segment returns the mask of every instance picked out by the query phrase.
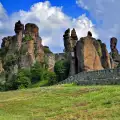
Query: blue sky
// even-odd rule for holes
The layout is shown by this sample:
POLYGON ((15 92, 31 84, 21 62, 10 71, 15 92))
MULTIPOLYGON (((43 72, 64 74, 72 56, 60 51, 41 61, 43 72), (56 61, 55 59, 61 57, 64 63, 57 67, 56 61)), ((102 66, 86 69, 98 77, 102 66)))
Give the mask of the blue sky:
MULTIPOLYGON (((81 15, 82 14, 86 13, 87 16, 89 16, 89 12, 88 11, 81 8, 77 5, 75 0, 69 0, 69 2, 66 0, 67 1, 63 0, 49 0, 52 6, 63 6, 63 12, 70 16, 75 17, 77 17, 81 15)), ((45 0, 1 0, 1 4, 2 3, 4 7, 7 11, 8 14, 13 14, 11 13, 16 12, 20 10, 21 9, 26 11, 29 10, 30 7, 35 3, 41 2, 45 2, 45 0)))
MULTIPOLYGON (((109 46, 110 37, 115 37, 119 38, 120 36, 120 24, 119 19, 120 1, 116 0, 93 0, 92 2, 89 0, 50 0, 46 2, 45 0, 0 0, 1 5, 0 6, 0 38, 7 35, 11 35, 15 34, 14 31, 14 23, 19 19, 25 24, 28 22, 33 22, 37 24, 40 29, 40 34, 43 39, 43 44, 50 46, 51 50, 55 52, 62 52, 63 48, 63 40, 62 36, 64 32, 68 27, 72 29, 74 27, 76 30, 79 38, 86 35, 88 30, 92 31, 93 35, 95 38, 99 38, 104 42, 105 42, 107 46, 109 51, 110 51, 110 44, 109 46)), ((120 48, 120 42, 118 42, 118 48, 120 48)))

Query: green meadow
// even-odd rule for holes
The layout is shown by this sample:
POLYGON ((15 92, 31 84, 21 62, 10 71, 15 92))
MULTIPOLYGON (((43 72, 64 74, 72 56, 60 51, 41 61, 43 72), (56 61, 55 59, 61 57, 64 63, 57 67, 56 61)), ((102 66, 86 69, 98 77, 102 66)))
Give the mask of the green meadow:
POLYGON ((0 94, 0 120, 120 120, 120 86, 78 86, 70 84, 68 85, 61 85, 49 87, 44 87, 28 89, 14 91, 2 92, 0 94))

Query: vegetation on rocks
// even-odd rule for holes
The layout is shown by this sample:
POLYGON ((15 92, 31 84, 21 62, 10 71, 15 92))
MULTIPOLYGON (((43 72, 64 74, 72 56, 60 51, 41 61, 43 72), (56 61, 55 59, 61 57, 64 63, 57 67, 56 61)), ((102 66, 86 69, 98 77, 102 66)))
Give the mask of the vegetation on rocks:
MULTIPOLYGON (((12 82, 11 80, 9 84, 12 86, 5 86, 7 91, 8 90, 11 88, 12 89, 20 89, 32 87, 38 87, 52 85, 56 83, 57 81, 56 74, 53 72, 48 71, 48 69, 43 66, 39 63, 37 62, 29 69, 20 69, 17 74, 14 78, 12 76, 12 82), (45 84, 41 84, 41 82, 43 83, 45 84)), ((8 85, 8 82, 7 83, 8 85)))
POLYGON ((52 51, 48 48, 50 47, 44 46, 44 53, 49 54, 47 53, 52 53, 52 51))
POLYGON ((23 41, 26 41, 24 42, 28 41, 33 40, 32 36, 30 35, 25 35, 25 38, 24 36, 23 41))

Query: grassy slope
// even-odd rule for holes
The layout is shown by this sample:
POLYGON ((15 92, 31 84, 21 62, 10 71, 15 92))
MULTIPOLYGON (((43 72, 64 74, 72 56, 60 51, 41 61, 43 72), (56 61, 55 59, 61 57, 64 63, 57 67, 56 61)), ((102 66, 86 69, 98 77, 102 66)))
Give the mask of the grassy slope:
POLYGON ((38 88, 25 90, 6 92, 0 93, 0 120, 120 120, 120 86, 93 86, 89 87, 89 86, 85 87, 65 85, 63 86, 56 86, 50 87, 38 88))

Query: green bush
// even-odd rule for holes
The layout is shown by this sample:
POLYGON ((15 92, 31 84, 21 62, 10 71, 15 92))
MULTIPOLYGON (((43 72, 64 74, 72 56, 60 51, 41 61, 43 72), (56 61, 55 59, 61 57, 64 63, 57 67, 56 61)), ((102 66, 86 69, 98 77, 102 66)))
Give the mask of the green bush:
POLYGON ((4 85, 0 83, 0 91, 5 91, 5 85, 4 85))
POLYGON ((54 72, 46 71, 44 74, 44 80, 48 80, 48 85, 52 85, 56 83, 57 83, 57 78, 55 73, 54 72))
POLYGON ((42 65, 40 63, 36 62, 31 68, 31 71, 32 83, 35 83, 39 81, 43 80, 43 74, 44 70, 42 65))
POLYGON ((21 69, 18 73, 16 79, 14 83, 14 85, 16 89, 27 88, 31 85, 31 81, 30 77, 31 79, 31 74, 29 70, 25 69, 21 69))
MULTIPOLYGON (((32 87, 36 87, 47 86, 52 85, 56 83, 57 83, 56 74, 53 72, 48 71, 48 69, 44 67, 44 65, 37 62, 29 69, 20 69, 17 74, 18 75, 12 75, 15 77, 11 77, 12 80, 6 82, 5 86, 6 90, 20 89, 32 87)), ((6 79, 7 77, 7 75, 10 73, 6 74, 6 79)), ((0 89, 2 89, 1 87, 0 89)))
POLYGON ((40 81, 42 81, 46 80, 44 81, 48 80, 48 85, 55 84, 56 82, 56 74, 53 72, 48 71, 48 69, 41 64, 37 62, 31 67, 31 68, 32 83, 34 84, 40 81))
POLYGON ((54 70, 57 76, 58 81, 61 81, 67 78, 69 74, 70 65, 69 61, 65 60, 61 60, 55 63, 55 65, 54 70))
POLYGON ((18 77, 16 81, 15 82, 17 89, 20 89, 27 88, 31 85, 31 81, 28 77, 22 76, 23 77, 18 77))

